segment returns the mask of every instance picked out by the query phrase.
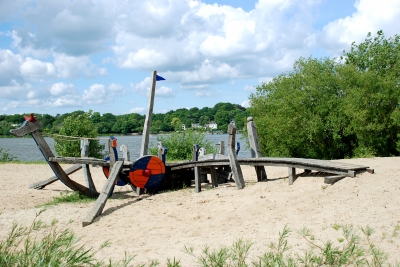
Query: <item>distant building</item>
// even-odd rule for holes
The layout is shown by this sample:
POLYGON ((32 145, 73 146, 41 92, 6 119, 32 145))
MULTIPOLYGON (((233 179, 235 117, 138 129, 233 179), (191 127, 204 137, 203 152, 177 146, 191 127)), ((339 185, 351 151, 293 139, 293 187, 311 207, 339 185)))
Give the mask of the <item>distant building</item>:
POLYGON ((186 130, 186 128, 185 124, 181 124, 181 128, 182 130, 186 130))
POLYGON ((217 123, 213 121, 212 121, 208 124, 208 128, 213 129, 217 129, 218 127, 217 123))
POLYGON ((231 120, 230 124, 235 125, 235 121, 233 120, 231 120))
POLYGON ((191 128, 203 128, 203 126, 198 123, 192 123, 191 126, 191 128))

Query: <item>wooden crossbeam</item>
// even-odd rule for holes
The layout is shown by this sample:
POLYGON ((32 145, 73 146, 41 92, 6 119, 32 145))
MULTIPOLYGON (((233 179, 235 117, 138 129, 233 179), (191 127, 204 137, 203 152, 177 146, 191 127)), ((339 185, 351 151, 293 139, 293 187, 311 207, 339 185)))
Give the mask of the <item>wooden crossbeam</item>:
POLYGON ((101 214, 107 201, 109 195, 112 190, 113 190, 117 177, 123 166, 123 161, 117 161, 113 166, 111 170, 111 172, 107 180, 107 181, 102 190, 92 209, 82 222, 82 226, 84 227, 92 223, 95 218, 101 214))
MULTIPOLYGON (((29 186, 30 189, 38 189, 38 190, 42 189, 46 186, 55 182, 59 180, 60 179, 56 176, 53 176, 45 180, 31 184, 29 186)), ((73 173, 81 169, 82 167, 82 165, 80 164, 76 164, 71 167, 65 170, 65 173, 68 175, 73 173)))

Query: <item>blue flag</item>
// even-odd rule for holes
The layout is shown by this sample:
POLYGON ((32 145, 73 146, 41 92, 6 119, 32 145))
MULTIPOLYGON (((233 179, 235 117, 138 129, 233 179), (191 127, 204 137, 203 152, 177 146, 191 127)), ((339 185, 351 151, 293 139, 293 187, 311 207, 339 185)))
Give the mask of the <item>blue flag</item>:
POLYGON ((156 81, 159 81, 164 80, 166 79, 158 75, 156 75, 156 81))

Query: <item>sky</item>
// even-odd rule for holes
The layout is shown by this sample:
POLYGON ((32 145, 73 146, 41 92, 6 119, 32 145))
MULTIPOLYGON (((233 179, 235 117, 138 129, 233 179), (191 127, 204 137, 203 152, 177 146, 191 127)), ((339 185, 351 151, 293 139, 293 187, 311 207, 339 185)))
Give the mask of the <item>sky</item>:
POLYGON ((248 98, 258 85, 270 81, 273 77, 291 70, 295 61, 301 57, 331 57, 340 56, 344 50, 349 50, 352 42, 361 43, 370 31, 374 34, 381 29, 388 38, 400 33, 400 0, 192 0, 16 0, 10 1, 0 0, 0 114, 12 114, 33 113, 57 115, 78 110, 90 110, 118 115, 133 113, 146 114, 151 77, 154 70, 166 80, 157 82, 154 113, 163 113, 180 108, 211 107, 220 102, 228 102, 248 107, 248 98))

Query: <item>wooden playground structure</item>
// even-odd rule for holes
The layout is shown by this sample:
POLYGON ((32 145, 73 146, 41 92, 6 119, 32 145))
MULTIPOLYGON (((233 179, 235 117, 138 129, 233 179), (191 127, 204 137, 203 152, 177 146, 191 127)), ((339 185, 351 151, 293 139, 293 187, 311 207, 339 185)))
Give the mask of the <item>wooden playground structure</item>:
POLYGON ((108 141, 109 160, 88 157, 88 140, 81 140, 81 157, 59 157, 55 156, 40 132, 40 124, 32 114, 26 120, 20 128, 10 131, 17 136, 31 134, 41 152, 56 176, 34 183, 28 186, 33 189, 42 189, 46 186, 59 180, 72 190, 89 197, 97 198, 95 204, 82 222, 82 226, 86 226, 92 223, 95 218, 101 214, 109 197, 113 192, 115 185, 123 186, 128 184, 139 196, 145 187, 155 193, 159 190, 170 189, 174 187, 182 187, 183 183, 190 185, 194 177, 195 193, 201 192, 201 184, 205 175, 210 174, 212 187, 216 187, 228 179, 233 179, 238 189, 243 189, 245 185, 240 165, 249 165, 254 166, 258 182, 268 181, 265 166, 280 166, 288 168, 289 186, 297 179, 296 169, 303 169, 307 174, 316 171, 330 174, 325 177, 325 183, 331 184, 346 177, 355 177, 357 173, 367 171, 373 174, 373 170, 366 166, 357 165, 334 161, 297 158, 280 158, 262 157, 258 141, 257 129, 252 117, 248 117, 247 128, 251 154, 251 158, 237 158, 236 126, 230 124, 228 128, 227 156, 224 150, 224 143, 220 142, 219 146, 220 150, 218 154, 205 154, 204 150, 193 144, 193 160, 175 163, 165 163, 166 148, 159 144, 158 157, 148 155, 149 137, 154 100, 155 87, 158 76, 154 70, 148 109, 143 132, 143 138, 139 158, 134 161, 130 161, 129 152, 126 146, 122 145, 121 150, 124 154, 123 158, 118 157, 116 138, 110 137, 108 141), (90 165, 103 167, 104 172, 108 179, 100 192, 97 191, 92 179, 90 171, 90 165), (83 168, 86 186, 78 183, 70 179, 69 175, 79 170, 83 168), (60 166, 60 162, 74 164, 73 166, 65 170, 60 166))

